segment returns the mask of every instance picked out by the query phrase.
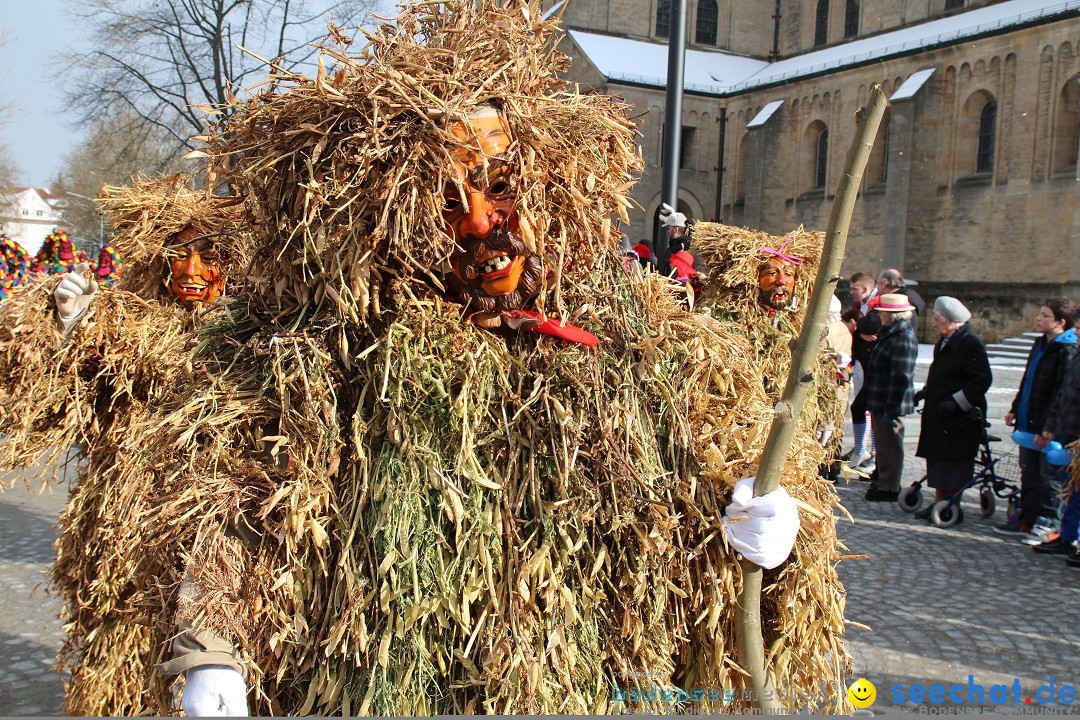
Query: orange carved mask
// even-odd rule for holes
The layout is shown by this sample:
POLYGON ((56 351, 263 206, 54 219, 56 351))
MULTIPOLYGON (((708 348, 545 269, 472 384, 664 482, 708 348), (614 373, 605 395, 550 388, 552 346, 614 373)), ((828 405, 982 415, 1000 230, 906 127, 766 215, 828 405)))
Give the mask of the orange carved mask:
POLYGON ((169 287, 171 291, 181 304, 189 308, 199 304, 208 304, 213 302, 222 294, 225 283, 220 264, 220 256, 211 238, 202 237, 191 227, 176 235, 173 248, 174 254, 169 263, 170 272, 169 287))
POLYGON ((519 309, 539 290, 543 269, 540 258, 528 251, 520 235, 516 205, 518 197, 517 168, 507 157, 511 142, 507 126, 501 116, 493 110, 462 122, 451 123, 448 130, 463 143, 454 149, 452 173, 457 184, 447 186, 442 214, 446 232, 459 246, 451 261, 453 278, 452 289, 462 301, 475 309, 485 311, 519 309))
POLYGON ((758 268, 759 299, 762 304, 775 310, 785 309, 791 306, 794 296, 794 288, 796 273, 796 265, 780 257, 771 257, 758 268))

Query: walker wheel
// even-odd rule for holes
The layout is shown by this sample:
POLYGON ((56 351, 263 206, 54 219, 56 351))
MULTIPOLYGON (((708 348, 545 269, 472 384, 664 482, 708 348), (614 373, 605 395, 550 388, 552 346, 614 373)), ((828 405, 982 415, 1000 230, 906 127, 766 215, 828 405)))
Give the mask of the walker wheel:
POLYGON ((996 498, 994 492, 988 488, 984 488, 980 493, 980 507, 981 513, 984 518, 989 518, 994 515, 996 504, 996 498))
POLYGON ((912 485, 902 490, 898 496, 897 503, 902 510, 908 513, 913 513, 919 510, 923 506, 923 501, 921 488, 917 485, 912 485))
POLYGON ((934 505, 931 511, 931 520, 935 526, 943 528, 954 526, 962 520, 962 511, 958 505, 951 504, 949 500, 941 500, 934 505))

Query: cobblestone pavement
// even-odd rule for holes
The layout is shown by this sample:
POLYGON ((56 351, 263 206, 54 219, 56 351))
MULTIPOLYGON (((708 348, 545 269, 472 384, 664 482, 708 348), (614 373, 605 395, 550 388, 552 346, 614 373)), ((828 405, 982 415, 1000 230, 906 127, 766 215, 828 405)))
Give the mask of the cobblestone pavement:
POLYGON ((55 537, 55 525, 66 500, 66 485, 46 487, 41 493, 31 491, 18 479, 13 488, 0 494, 0 608, 4 609, 0 614, 0 716, 59 715, 63 699, 63 681, 53 669, 55 656, 61 646, 63 635, 57 615, 61 604, 45 592, 45 582, 53 557, 52 544, 55 537))
MULTIPOLYGON (((1061 712, 1080 712, 1080 569, 1067 567, 1061 557, 1039 555, 1017 540, 993 534, 992 526, 1005 518, 1002 504, 990 519, 981 516, 977 497, 969 492, 962 505, 965 519, 953 528, 939 529, 904 512, 894 503, 871 503, 862 499, 867 483, 855 481, 837 488, 855 523, 842 521, 838 530, 851 555, 870 554, 872 558, 841 563, 840 574, 847 590, 847 619, 872 629, 850 628, 848 647, 854 658, 854 677, 865 677, 878 688, 874 711, 916 711, 907 694, 912 685, 965 686, 959 696, 967 702, 969 677, 985 691, 982 708, 1008 714, 1037 703, 1036 691, 1053 677, 1056 691, 1065 683, 1077 690, 1077 705, 1051 705, 1061 712), (1006 703, 989 701, 992 685, 1009 685, 1006 703), (892 687, 901 684, 905 703, 894 704, 892 687), (1014 681, 1020 680, 1019 704, 1014 704, 1014 681)), ((994 386, 988 397, 991 432, 1004 440, 994 444, 995 454, 1006 456, 1003 462, 1014 462, 1015 447, 1000 419, 1006 413, 1022 374, 1022 367, 994 367, 994 386)), ((925 462, 913 456, 919 433, 919 416, 906 417, 904 487, 924 475, 925 462)), ((917 388, 925 376, 928 362, 917 365, 917 388)))
MULTIPOLYGON (((1001 509, 990 519, 981 518, 975 497, 964 502, 965 520, 955 528, 941 530, 909 516, 892 503, 869 503, 862 499, 866 483, 854 481, 837 489, 856 522, 842 521, 839 531, 851 554, 871 554, 871 559, 843 562, 840 569, 847 591, 848 620, 871 628, 850 627, 848 646, 854 658, 855 677, 865 677, 877 686, 878 696, 874 711, 892 710, 892 686, 904 685, 905 697, 912 684, 949 686, 967 684, 969 675, 985 689, 986 707, 1012 713, 1018 705, 990 703, 992 685, 1008 685, 1011 703, 1014 679, 1021 681, 1021 702, 1053 677, 1058 691, 1063 683, 1080 687, 1080 570, 1067 567, 1060 557, 1039 556, 1017 541, 992 534, 991 525, 1004 517, 1001 509)), ((56 601, 45 594, 42 584, 51 559, 54 525, 64 501, 65 489, 34 495, 19 485, 0 496, 0 601, 5 612, 0 613, 0 715, 58 714, 62 699, 62 679, 50 669, 61 640, 56 601)), ((990 396, 991 418, 1002 418, 1019 382, 1020 369, 995 368, 995 387, 990 396)), ((908 418, 906 484, 923 475, 923 462, 913 456, 919 428, 918 415, 908 418)), ((1015 449, 1007 439, 999 444, 1002 454, 1015 449)), ((991 432, 1008 437, 999 419, 991 432)), ((899 709, 913 712, 914 704, 905 701, 899 709)), ((918 365, 920 385, 928 366, 918 365)))

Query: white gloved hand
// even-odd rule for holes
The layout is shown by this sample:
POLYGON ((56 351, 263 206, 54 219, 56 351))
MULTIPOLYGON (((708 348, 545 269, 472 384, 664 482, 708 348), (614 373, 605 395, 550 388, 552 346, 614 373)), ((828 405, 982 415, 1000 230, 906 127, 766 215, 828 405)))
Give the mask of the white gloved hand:
POLYGON ((659 213, 659 217, 661 221, 665 221, 671 214, 675 213, 675 208, 666 203, 662 203, 660 212, 659 213))
POLYGON ((88 308, 98 287, 97 283, 94 279, 88 280, 83 275, 89 268, 88 263, 79 263, 74 271, 66 274, 54 292, 54 298, 59 319, 65 326, 82 315, 88 308))
POLYGON ((782 487, 758 498, 753 496, 754 476, 738 482, 733 491, 731 504, 727 508, 723 522, 729 544, 746 558, 766 569, 771 569, 781 564, 789 555, 794 545, 799 527, 798 509, 794 501, 782 487))
POLYGON ((185 672, 186 681, 181 703, 187 716, 217 716, 248 717, 248 712, 246 683, 241 673, 231 667, 220 665, 207 665, 191 668, 185 672))
POLYGON ((834 431, 832 426, 827 424, 818 429, 817 438, 819 444, 824 447, 829 443, 834 431))

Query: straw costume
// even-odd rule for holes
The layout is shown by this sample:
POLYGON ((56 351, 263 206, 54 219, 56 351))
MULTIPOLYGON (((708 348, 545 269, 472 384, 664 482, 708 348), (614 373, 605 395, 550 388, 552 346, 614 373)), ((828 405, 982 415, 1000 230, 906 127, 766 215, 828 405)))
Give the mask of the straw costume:
POLYGON ((51 588, 63 599, 67 636, 59 664, 73 672, 67 690, 66 713, 96 715, 138 713, 148 708, 144 696, 154 673, 145 665, 154 648, 139 597, 160 592, 149 578, 169 576, 159 562, 166 555, 149 553, 141 540, 147 514, 169 487, 127 460, 140 452, 132 431, 191 377, 192 330, 201 322, 201 310, 183 308, 169 290, 169 257, 178 251, 170 246, 177 233, 191 227, 216 236, 223 267, 235 274, 243 257, 242 242, 222 235, 234 210, 185 187, 181 177, 139 182, 129 187, 106 187, 100 203, 116 230, 115 244, 127 259, 123 285, 97 288, 79 272, 52 278, 19 289, 2 307, 0 336, 0 456, 4 472, 32 466, 40 479, 51 474, 56 463, 78 448, 85 460, 62 516, 51 588), (60 287, 74 283, 85 293, 86 311, 66 328, 57 319, 60 287))
MULTIPOLYGON (((667 280, 623 265, 613 216, 626 218, 628 192, 640 163, 628 107, 608 96, 574 94, 555 77, 567 60, 551 48, 556 22, 542 19, 539 4, 417 4, 373 33, 358 56, 325 47, 315 78, 276 70, 264 89, 205 137, 211 160, 243 200, 255 238, 252 269, 226 320, 205 329, 191 391, 132 437, 146 451, 131 459, 173 486, 143 537, 144 546, 185 559, 186 577, 174 594, 149 598, 180 634, 165 672, 186 674, 188 711, 243 711, 205 683, 207 669, 244 673, 251 709, 259 714, 602 713, 624 704, 664 710, 655 687, 743 688, 731 627, 739 567, 721 516, 735 482, 754 474, 774 404, 760 378, 773 370, 741 324, 687 311, 667 280), (513 213, 494 216, 508 233, 497 251, 470 236, 479 196, 513 213), (499 157, 486 157, 478 128, 498 125, 507 142, 499 157), (597 344, 563 337, 549 323, 591 334, 597 344), (490 290, 518 278, 513 302, 490 290), (484 160, 460 171, 462 154, 484 160)), ((802 525, 791 561, 770 574, 764 598, 767 645, 779 688, 799 688, 816 707, 843 708, 842 688, 818 684, 843 679, 843 596, 835 574, 834 494, 815 474, 825 453, 814 439, 815 417, 797 435, 783 483, 802 507, 802 525)), ((736 314, 757 313, 754 285, 727 298, 736 314)), ((795 246, 812 267, 820 250, 820 235, 799 232, 795 246)), ((727 265, 731 274, 755 273, 737 258, 727 265)))

